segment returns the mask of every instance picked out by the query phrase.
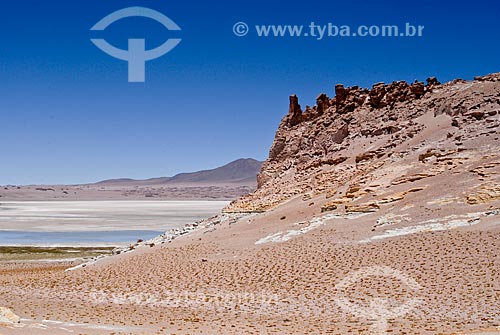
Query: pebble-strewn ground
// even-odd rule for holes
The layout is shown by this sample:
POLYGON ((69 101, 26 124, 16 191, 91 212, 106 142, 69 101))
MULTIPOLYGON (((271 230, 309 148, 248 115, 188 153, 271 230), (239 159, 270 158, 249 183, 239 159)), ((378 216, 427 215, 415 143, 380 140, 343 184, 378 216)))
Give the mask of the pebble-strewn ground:
POLYGON ((500 235, 497 231, 456 231, 431 233, 361 245, 337 245, 331 242, 335 235, 333 229, 320 229, 291 242, 267 246, 251 252, 239 249, 224 249, 215 243, 196 243, 169 247, 125 257, 112 265, 103 265, 72 273, 63 273, 64 266, 3 265, 0 273, 2 304, 11 307, 25 318, 57 320, 80 323, 117 325, 129 331, 116 331, 117 334, 154 334, 329 334, 367 333, 373 321, 344 312, 334 300, 345 296, 363 308, 369 307, 371 298, 389 298, 389 307, 394 308, 415 297, 421 299, 420 305, 388 323, 388 329, 397 334, 433 334, 500 327, 500 255, 500 235), (369 269, 374 266, 387 266, 416 281, 421 286, 417 291, 407 286, 398 278, 375 276, 354 283, 345 289, 334 289, 344 278, 357 269, 369 269))
MULTIPOLYGON (((6 334, 142 334, 342 334, 496 334, 500 334, 500 109, 500 76, 496 74, 473 82, 458 81, 435 87, 422 97, 396 104, 396 108, 371 110, 368 101, 357 107, 360 114, 350 121, 351 133, 332 131, 328 118, 344 124, 346 112, 340 117, 333 104, 322 115, 313 110, 300 115, 296 106, 291 109, 292 124, 284 118, 274 146, 274 160, 266 161, 261 179, 261 190, 228 206, 227 210, 267 209, 265 212, 229 219, 153 247, 141 246, 134 251, 107 258, 73 271, 65 272, 71 263, 0 263, 0 306, 9 307, 23 319, 20 325, 0 328, 6 334), (318 138, 327 141, 329 134, 337 136, 333 151, 317 158, 318 138), (402 115, 406 120, 386 132, 388 124, 402 115)), ((365 93, 355 88, 355 98, 365 93)), ((383 94, 380 84, 376 91, 383 94)))

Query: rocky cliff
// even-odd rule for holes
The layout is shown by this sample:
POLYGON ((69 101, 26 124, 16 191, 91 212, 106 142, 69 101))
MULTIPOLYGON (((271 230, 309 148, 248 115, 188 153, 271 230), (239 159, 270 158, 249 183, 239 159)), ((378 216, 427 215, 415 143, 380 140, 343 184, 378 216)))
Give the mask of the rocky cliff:
POLYGON ((1 330, 11 334, 39 333, 41 320, 53 319, 62 321, 43 324, 47 334, 56 334, 69 321, 76 333, 98 334, 83 325, 120 325, 114 333, 155 334, 275 334, 279 335, 326 334, 500 334, 500 73, 470 81, 457 80, 442 85, 432 78, 426 83, 375 84, 371 90, 337 85, 334 99, 321 94, 315 107, 302 109, 296 96, 291 96, 289 113, 281 122, 268 158, 260 172, 258 190, 232 203, 225 212, 254 212, 223 214, 175 229, 148 241, 140 241, 123 249, 116 249, 112 258, 80 264, 63 273, 65 263, 0 262, 0 303, 19 313, 22 323, 1 330))
MULTIPOLYGON (((233 202, 226 208, 225 212, 258 212, 265 211, 293 198, 301 197, 305 201, 317 197, 323 202, 323 209, 347 203, 363 194, 370 193, 373 189, 365 188, 370 180, 375 180, 377 173, 390 166, 393 170, 410 158, 410 164, 421 168, 431 158, 438 159, 432 167, 426 166, 421 173, 435 175, 455 167, 459 162, 450 158, 457 156, 466 151, 486 154, 488 150, 498 151, 498 129, 500 113, 500 74, 496 73, 466 81, 459 79, 443 84, 433 77, 421 82, 408 83, 404 81, 396 81, 389 84, 377 83, 370 89, 335 85, 333 99, 323 93, 317 97, 315 107, 302 109, 296 95, 290 96, 289 112, 281 121, 268 157, 259 174, 257 191, 233 202), (486 137, 487 142, 475 143, 486 137)), ((394 178, 411 178, 411 176, 394 175, 394 178)))

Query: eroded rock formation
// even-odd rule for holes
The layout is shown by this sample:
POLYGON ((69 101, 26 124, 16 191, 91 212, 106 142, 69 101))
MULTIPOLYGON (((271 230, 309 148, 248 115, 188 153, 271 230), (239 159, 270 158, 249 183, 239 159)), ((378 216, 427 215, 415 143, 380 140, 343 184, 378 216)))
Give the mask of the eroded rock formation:
MULTIPOLYGON (((370 90, 356 86, 347 87, 341 84, 334 85, 335 97, 331 99, 324 92, 316 98, 317 105, 302 111, 297 95, 291 95, 289 111, 279 126, 267 160, 258 176, 258 188, 256 192, 235 201, 225 209, 229 212, 264 211, 295 197, 307 199, 323 194, 328 197, 345 187, 354 179, 382 166, 388 161, 407 156, 413 151, 421 147, 427 147, 425 136, 438 135, 444 138, 435 144, 444 146, 441 141, 449 146, 454 155, 460 155, 460 150, 464 150, 464 140, 473 138, 486 126, 493 133, 498 130, 500 107, 500 94, 499 73, 476 78, 470 82, 458 79, 442 85, 435 77, 427 78, 426 83, 417 81, 411 84, 404 81, 395 81, 389 84, 375 83, 370 90), (438 120, 447 126, 437 134, 427 133, 438 120)), ((440 174, 436 167, 433 171, 425 171, 402 177, 394 181, 404 183, 440 174)), ((423 162, 429 159, 446 160, 447 154, 431 147, 427 157, 425 152, 415 160, 423 162)), ((456 164, 448 161, 449 166, 456 164)))

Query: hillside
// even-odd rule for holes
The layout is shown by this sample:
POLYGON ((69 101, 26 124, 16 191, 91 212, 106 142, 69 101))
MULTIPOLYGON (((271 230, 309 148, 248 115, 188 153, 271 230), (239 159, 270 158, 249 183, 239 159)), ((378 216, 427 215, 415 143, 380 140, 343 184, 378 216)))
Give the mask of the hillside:
POLYGON ((208 170, 178 174, 172 177, 160 177, 141 180, 126 178, 110 179, 91 184, 75 185, 55 185, 5 186, 0 188, 0 199, 7 200, 118 200, 150 198, 172 200, 181 199, 185 200, 194 199, 234 199, 255 190, 257 185, 257 175, 263 163, 253 159, 238 159, 223 166, 208 170))
POLYGON ((426 85, 422 82, 415 83, 395 82, 389 84, 377 83, 370 90, 357 87, 344 88, 341 84, 335 86, 335 97, 331 99, 325 94, 318 95, 317 106, 302 111, 296 96, 291 96, 289 113, 282 119, 269 155, 258 177, 259 186, 257 191, 234 202, 226 211, 231 212, 247 212, 268 210, 286 201, 299 197, 306 201, 313 198, 320 202, 341 205, 362 201, 408 184, 432 183, 428 186, 436 187, 434 180, 459 174, 471 183, 467 188, 460 189, 460 193, 490 192, 482 189, 488 189, 499 182, 496 173, 481 176, 477 174, 469 175, 476 165, 493 164, 488 169, 497 172, 498 127, 500 115, 499 74, 492 74, 469 82, 459 79, 441 86, 435 78, 429 78, 426 85), (472 177, 482 178, 475 181, 472 177))
POLYGON ((160 177, 141 180, 128 178, 110 179, 97 182, 98 185, 115 185, 119 184, 148 185, 171 184, 197 184, 206 185, 231 184, 235 184, 242 183, 246 185, 256 183, 256 177, 262 165, 262 162, 249 158, 243 158, 231 162, 220 167, 212 169, 193 172, 181 173, 177 174, 172 177, 160 177))
POLYGON ((252 183, 256 183, 256 177, 262 166, 262 162, 252 159, 239 159, 222 166, 214 169, 201 171, 190 173, 182 173, 174 176, 164 183, 169 184, 184 184, 193 183, 208 184, 229 183, 236 184, 241 183, 245 184, 252 183))
POLYGON ((290 335, 319 334, 413 334, 417 335, 500 334, 500 74, 490 74, 471 81, 457 80, 443 84, 431 77, 427 82, 376 84, 370 89, 335 85, 335 98, 320 94, 314 107, 302 110, 295 95, 290 97, 290 109, 279 125, 270 153, 259 174, 257 190, 232 202, 220 215, 115 251, 115 256, 64 271, 62 266, 46 265, 31 270, 22 264, 9 264, 3 275, 0 290, 4 304, 29 321, 23 321, 24 328, 10 327, 8 334, 23 334, 37 327, 37 320, 51 319, 66 321, 46 328, 52 334, 64 334, 63 327, 72 327, 75 333, 106 334, 110 332, 132 334, 271 334, 290 335), (88 328, 83 323, 107 328, 88 328), (82 326, 68 326, 77 320, 82 326))

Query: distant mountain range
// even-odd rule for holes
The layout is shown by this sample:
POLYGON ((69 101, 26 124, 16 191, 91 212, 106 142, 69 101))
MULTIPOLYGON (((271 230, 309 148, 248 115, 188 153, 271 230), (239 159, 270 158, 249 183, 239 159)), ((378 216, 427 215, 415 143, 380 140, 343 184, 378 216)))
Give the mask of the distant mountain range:
POLYGON ((127 178, 111 179, 105 180, 95 183, 75 185, 45 185, 5 186, 0 188, 0 196, 2 200, 20 201, 71 200, 141 200, 145 198, 156 200, 196 200, 205 199, 234 200, 240 196, 254 191, 257 187, 257 175, 260 171, 263 162, 248 158, 246 159, 238 159, 223 166, 212 169, 186 173, 181 173, 171 177, 162 177, 139 180, 127 178))
POLYGON ((191 185, 203 186, 212 185, 256 185, 256 177, 260 170, 263 162, 249 158, 244 158, 233 161, 223 166, 208 170, 203 170, 195 172, 181 173, 171 177, 162 177, 146 179, 142 180, 126 178, 112 179, 104 180, 96 183, 96 185, 112 186, 125 185, 137 185, 141 186, 152 185, 178 186, 191 185))

